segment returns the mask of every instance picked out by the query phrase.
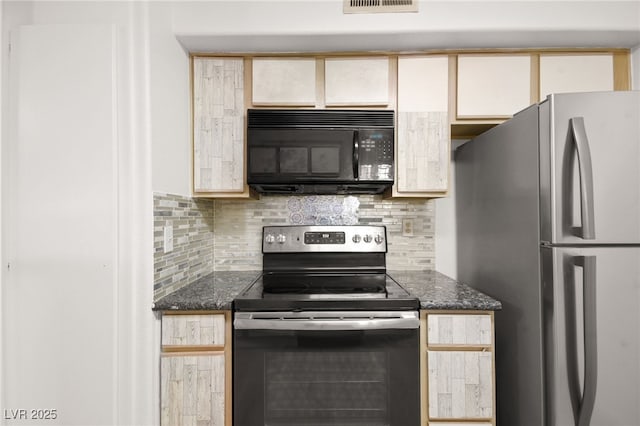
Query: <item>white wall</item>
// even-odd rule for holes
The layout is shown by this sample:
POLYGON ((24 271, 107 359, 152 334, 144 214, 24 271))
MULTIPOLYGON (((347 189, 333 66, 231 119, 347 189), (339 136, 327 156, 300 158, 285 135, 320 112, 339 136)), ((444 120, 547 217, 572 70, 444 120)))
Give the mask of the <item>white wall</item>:
MULTIPOLYGON (((0 226, 0 266, 0 290, 4 289, 8 283, 6 262, 7 242, 6 238, 8 227, 6 220, 9 203, 4 199, 8 189, 7 171, 9 165, 7 147, 4 141, 8 140, 8 127, 5 122, 5 116, 9 110, 8 83, 9 29, 21 24, 29 23, 31 19, 31 5, 27 3, 13 4, 11 13, 6 12, 6 1, 0 5, 0 116, 0 132, 2 144, 0 146, 0 196, 0 219, 2 226, 0 226)), ((5 393, 5 380, 2 366, 4 365, 4 353, 0 350, 0 405, 6 406, 2 404, 5 393)), ((4 342, 4 318, 2 306, 4 305, 4 291, 0 291, 0 338, 0 342, 4 342)))
POLYGON ((453 161, 455 149, 467 141, 457 140, 452 140, 451 145, 451 159, 449 179, 449 196, 435 201, 436 214, 435 245, 435 269, 440 272, 449 276, 455 279, 457 278, 457 256, 456 209, 455 186, 455 162, 453 161))
POLYGON ((327 0, 245 1, 220 1, 186 2, 175 10, 174 30, 189 49, 204 51, 262 51, 285 50, 301 51, 320 50, 330 51, 337 50, 456 48, 577 46, 631 46, 639 44, 638 19, 640 11, 638 2, 586 1, 420 1, 418 13, 377 14, 342 14, 342 0, 327 0))
POLYGON ((151 120, 153 147, 152 151, 153 191, 189 196, 191 192, 191 154, 189 67, 189 55, 178 42, 173 32, 172 23, 174 5, 170 2, 154 2, 149 6, 150 78, 151 120))
POLYGON ((117 261, 116 149, 115 115, 116 89, 114 75, 115 32, 113 26, 81 24, 60 26, 24 25, 12 33, 10 130, 8 184, 8 247, 5 258, 11 266, 3 295, 4 357, 5 407, 55 407, 60 424, 80 424, 92 421, 96 424, 111 424, 115 396, 116 356, 117 288, 114 284, 117 272, 117 261), (91 335, 100 337, 88 343, 84 340, 91 335), (45 357, 40 348, 47 348, 45 357))
MULTIPOLYGON (((0 289, 4 289, 4 283, 6 282, 5 273, 3 251, 4 242, 2 225, 4 213, 5 203, 3 203, 2 195, 5 182, 3 175, 5 168, 5 158, 3 155, 2 145, 0 143, 0 289)), ((2 4, 0 4, 0 97, 0 118, 6 109, 4 105, 6 99, 4 83, 4 77, 6 73, 5 65, 7 61, 5 60, 6 56, 4 49, 5 44, 4 23, 4 9, 2 4)), ((4 376, 2 367, 4 356, 0 349, 0 405, 4 399, 4 394, 3 390, 4 376)), ((0 342, 3 342, 3 322, 2 318, 3 292, 0 290, 0 342)), ((6 138, 1 136, 4 129, 1 118, 0 121, 0 141, 6 138)))
MULTIPOLYGON (((24 163, 12 163, 12 175, 20 178, 2 186, 3 209, 11 201, 11 212, 30 212, 30 215, 2 216, 2 266, 10 259, 29 259, 30 248, 39 255, 37 264, 23 265, 18 260, 16 273, 4 273, 2 285, 2 360, 3 392, 0 404, 3 408, 39 408, 48 400, 60 411, 54 424, 94 424, 149 425, 158 423, 158 398, 159 332, 157 319, 152 312, 152 214, 148 4, 140 2, 47 2, 3 2, 3 35, 28 22, 35 29, 55 37, 60 31, 67 37, 58 44, 55 38, 27 46, 27 67, 36 74, 19 74, 9 84, 4 72, 2 90, 8 87, 21 98, 13 97, 10 112, 3 96, 2 127, 3 178, 7 178, 6 153, 24 163), (73 32, 79 25, 84 28, 115 28, 111 66, 92 71, 93 54, 105 56, 104 46, 83 46, 84 31, 73 32), (47 127, 35 117, 17 129, 12 117, 23 117, 33 107, 42 108, 47 127), (103 94, 95 94, 95 106, 88 96, 92 90, 112 89, 114 104, 103 113, 91 109, 110 101, 103 94), (39 75, 53 86, 36 91, 24 86, 17 91, 15 83, 30 77, 37 83, 39 75), (56 60, 36 70, 37 59, 57 54, 67 68, 52 75, 56 60), (70 171, 82 169, 83 174, 55 187, 56 181, 70 171), (92 186, 92 172, 96 180, 113 177, 111 190, 103 185, 92 186), (8 237, 6 231, 18 223, 24 239, 8 237), (96 155, 110 134, 112 151, 96 155), (33 369, 18 369, 26 361, 33 363, 33 369), (67 111, 75 112, 77 122, 68 119, 67 111), (82 268, 85 261, 102 267, 82 268), (16 136, 8 137, 7 127, 13 128, 16 136), (40 184, 44 191, 25 187, 40 184), (21 353, 37 357, 14 358, 21 353), (39 153, 54 149, 43 159, 39 153), (38 175, 47 168, 52 175, 38 175), (91 290, 99 281, 103 286, 91 290), (112 163, 111 169, 99 168, 112 163)), ((8 65, 14 73, 17 61, 2 54, 3 73, 8 65)), ((2 52, 7 50, 7 40, 3 38, 2 52)))

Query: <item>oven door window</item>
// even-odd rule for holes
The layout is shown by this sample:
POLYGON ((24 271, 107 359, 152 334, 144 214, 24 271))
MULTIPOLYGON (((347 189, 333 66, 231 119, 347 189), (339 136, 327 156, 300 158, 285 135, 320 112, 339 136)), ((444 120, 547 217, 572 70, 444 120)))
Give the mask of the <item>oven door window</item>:
POLYGON ((303 419, 314 419, 314 422, 325 422, 332 424, 337 421, 356 420, 370 424, 388 424, 388 387, 388 361, 386 352, 337 352, 320 351, 316 352, 273 352, 265 354, 265 416, 267 423, 290 422, 299 423, 303 419))
POLYGON ((236 330, 234 353, 234 424, 239 426, 260 425, 278 426, 305 425, 321 426, 326 425, 419 426, 419 369, 418 330, 318 331, 292 331, 236 330))

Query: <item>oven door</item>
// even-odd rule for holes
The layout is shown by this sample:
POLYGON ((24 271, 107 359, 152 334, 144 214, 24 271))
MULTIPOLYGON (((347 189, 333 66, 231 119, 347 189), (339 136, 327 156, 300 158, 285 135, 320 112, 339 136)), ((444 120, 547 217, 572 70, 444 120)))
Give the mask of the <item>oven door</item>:
POLYGON ((234 426, 350 425, 385 426, 418 426, 420 422, 419 347, 419 320, 417 311, 400 311, 396 312, 288 312, 236 313, 234 324, 234 426))

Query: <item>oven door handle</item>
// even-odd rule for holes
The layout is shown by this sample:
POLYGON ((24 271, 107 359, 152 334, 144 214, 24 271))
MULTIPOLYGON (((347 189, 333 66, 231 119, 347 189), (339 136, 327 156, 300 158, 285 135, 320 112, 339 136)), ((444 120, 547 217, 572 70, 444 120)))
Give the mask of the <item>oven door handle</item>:
POLYGON ((401 329, 419 329, 419 320, 417 316, 415 317, 397 317, 375 318, 342 318, 330 319, 326 318, 318 319, 311 318, 297 319, 285 319, 281 318, 265 319, 250 319, 236 318, 234 321, 234 328, 245 330, 267 330, 290 331, 347 331, 370 330, 401 329))

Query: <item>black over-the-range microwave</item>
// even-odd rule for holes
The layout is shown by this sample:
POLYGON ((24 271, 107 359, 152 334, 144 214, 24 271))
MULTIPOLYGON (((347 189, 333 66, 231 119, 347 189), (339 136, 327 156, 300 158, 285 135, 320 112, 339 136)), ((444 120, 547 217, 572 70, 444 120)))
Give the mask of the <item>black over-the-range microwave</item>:
POLYGON ((249 109, 247 135, 247 183, 260 193, 285 194, 374 194, 382 193, 394 183, 394 110, 330 110, 308 109, 249 109))

